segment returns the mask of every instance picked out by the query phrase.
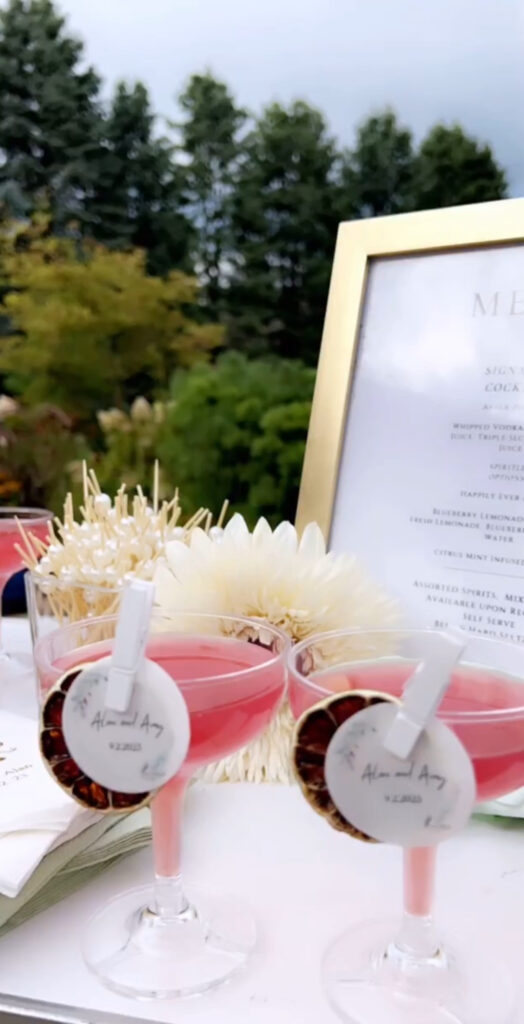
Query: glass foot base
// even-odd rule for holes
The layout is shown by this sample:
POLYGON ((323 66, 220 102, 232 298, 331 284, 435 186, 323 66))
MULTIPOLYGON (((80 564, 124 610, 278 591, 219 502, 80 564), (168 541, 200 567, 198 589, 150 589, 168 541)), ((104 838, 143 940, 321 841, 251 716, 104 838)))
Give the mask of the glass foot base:
POLYGON ((190 906, 184 913, 168 920, 162 919, 148 908, 154 906, 153 887, 146 887, 130 890, 115 898, 98 912, 89 924, 83 952, 87 965, 104 985, 116 992, 140 999, 157 999, 187 996, 205 992, 227 981, 245 965, 256 943, 256 925, 249 911, 233 899, 196 886, 189 886, 184 890, 190 906))
POLYGON ((511 978, 504 965, 496 962, 480 948, 469 943, 464 950, 440 952, 423 960, 417 960, 395 947, 391 939, 398 931, 398 922, 386 921, 357 926, 345 932, 328 948, 323 961, 323 979, 328 998, 338 1016, 348 1024, 469 1024, 512 1024, 514 1009, 514 990, 511 978))

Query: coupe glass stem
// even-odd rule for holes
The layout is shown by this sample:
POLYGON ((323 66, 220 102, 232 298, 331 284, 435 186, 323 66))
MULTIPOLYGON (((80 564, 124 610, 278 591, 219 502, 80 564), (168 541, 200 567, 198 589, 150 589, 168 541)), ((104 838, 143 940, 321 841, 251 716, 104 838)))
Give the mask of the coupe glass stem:
POLYGON ((411 960, 427 960, 439 956, 440 945, 432 917, 432 909, 434 892, 436 857, 436 847, 405 849, 403 856, 404 862, 404 913, 401 926, 394 944, 398 953, 404 954, 411 960))
POLYGON ((184 914, 189 910, 189 904, 182 887, 181 868, 181 850, 182 816, 185 793, 189 779, 179 774, 163 787, 155 797, 151 805, 155 872, 154 905, 151 909, 158 916, 167 921, 184 914))
POLYGON ((3 594, 7 583, 10 577, 7 575, 0 574, 0 656, 6 653, 2 645, 2 608, 3 594))

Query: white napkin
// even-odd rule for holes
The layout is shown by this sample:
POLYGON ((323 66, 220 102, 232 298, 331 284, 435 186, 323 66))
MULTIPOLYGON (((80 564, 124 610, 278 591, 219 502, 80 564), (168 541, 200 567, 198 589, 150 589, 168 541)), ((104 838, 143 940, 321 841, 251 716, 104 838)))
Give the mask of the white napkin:
POLYGON ((44 766, 38 748, 38 727, 36 721, 3 710, 0 714, 0 894, 12 897, 17 895, 29 877, 49 850, 70 838, 92 823, 98 816, 78 806, 53 780, 44 766))

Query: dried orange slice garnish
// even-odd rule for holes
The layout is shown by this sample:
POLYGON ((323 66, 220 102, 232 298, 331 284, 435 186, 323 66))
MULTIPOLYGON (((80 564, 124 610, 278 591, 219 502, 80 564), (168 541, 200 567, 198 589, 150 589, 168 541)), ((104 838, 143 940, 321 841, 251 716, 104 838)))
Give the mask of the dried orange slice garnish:
POLYGON ((104 813, 124 813, 148 803, 152 794, 147 792, 133 794, 117 792, 101 785, 86 775, 72 757, 67 745, 62 728, 62 715, 67 692, 75 679, 89 665, 82 665, 69 670, 61 677, 45 699, 41 713, 39 738, 41 754, 45 764, 55 780, 75 801, 91 810, 104 813))
POLYGON ((338 692, 308 709, 298 721, 295 728, 292 758, 294 771, 304 796, 313 809, 327 820, 334 829, 345 832, 355 838, 368 842, 375 842, 376 840, 359 830, 344 818, 335 805, 328 791, 325 775, 325 762, 327 750, 332 738, 337 730, 346 720, 364 709, 383 702, 400 703, 398 699, 389 695, 372 691, 356 690, 343 693, 338 692))

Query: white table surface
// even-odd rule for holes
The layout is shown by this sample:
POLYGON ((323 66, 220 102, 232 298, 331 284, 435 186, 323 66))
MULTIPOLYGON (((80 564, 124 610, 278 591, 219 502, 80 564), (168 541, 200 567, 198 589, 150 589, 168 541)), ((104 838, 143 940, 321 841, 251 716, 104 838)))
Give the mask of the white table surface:
MULTIPOLYGON (((252 905, 260 925, 260 946, 247 971, 228 986, 193 1001, 137 1002, 113 995, 94 980, 83 964, 79 950, 85 923, 94 909, 121 890, 148 881, 152 868, 150 851, 141 851, 106 873, 74 895, 0 939, 0 992, 4 1001, 6 994, 179 1024, 332 1024, 336 1019, 325 1002, 318 973, 322 952, 331 938, 348 925, 374 916, 397 915, 400 909, 400 852, 394 848, 362 844, 334 831, 311 811, 295 787, 245 785, 193 786, 188 797, 185 822, 185 869, 188 877, 236 893, 252 905)), ((514 970, 518 985, 524 956, 524 825, 501 828, 475 820, 462 835, 443 845, 440 854, 436 911, 447 935, 464 938, 481 934, 514 970)), ((24 639, 25 623, 8 623, 4 636, 7 643, 24 639)), ((27 683, 19 695, 24 707, 30 708, 31 690, 27 683)), ((519 995, 519 1021, 524 1022, 524 984, 519 995)), ((0 684, 1 706, 9 702, 0 684)))

